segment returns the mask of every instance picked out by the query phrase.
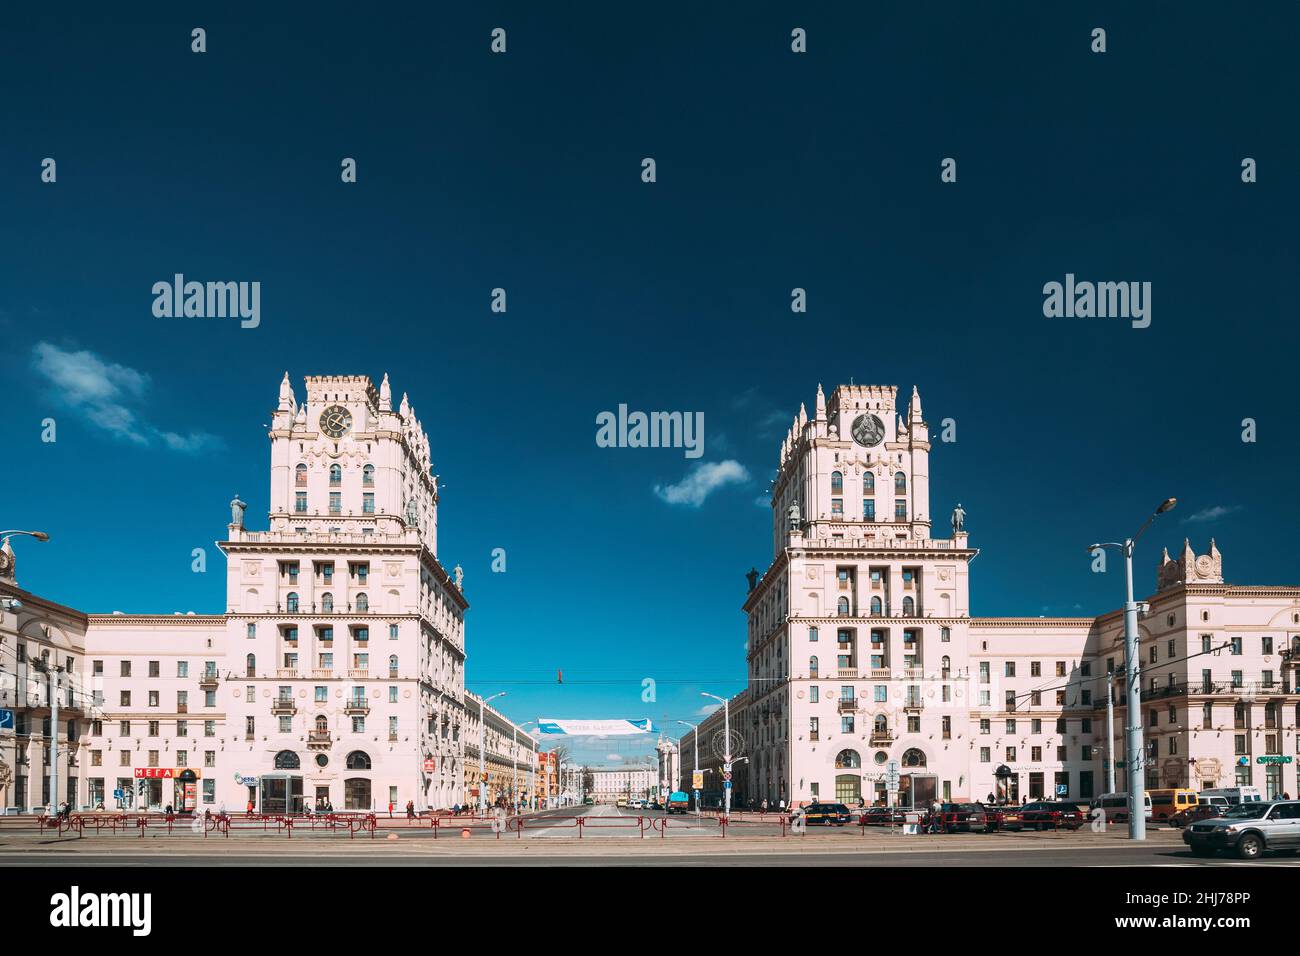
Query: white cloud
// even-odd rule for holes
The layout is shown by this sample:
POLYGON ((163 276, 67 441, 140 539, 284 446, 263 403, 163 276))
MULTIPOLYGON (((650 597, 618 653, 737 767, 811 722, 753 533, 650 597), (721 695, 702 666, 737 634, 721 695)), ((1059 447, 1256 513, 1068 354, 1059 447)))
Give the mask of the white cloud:
POLYGON ((160 444, 172 450, 193 453, 222 444, 216 436, 203 432, 192 432, 186 435, 160 429, 143 419, 134 407, 144 403, 150 386, 148 375, 126 366, 106 361, 89 350, 69 351, 47 342, 40 342, 33 349, 32 363, 35 370, 55 388, 57 399, 81 414, 91 423, 116 438, 144 446, 160 444))
POLYGON ((681 481, 668 485, 655 485, 654 492, 659 498, 669 504, 699 508, 714 491, 729 484, 743 483, 751 479, 748 470, 737 461, 730 459, 719 462, 700 464, 691 469, 681 481))
POLYGON ((623 759, 622 755, 615 753, 608 753, 605 757, 606 760, 612 762, 621 762, 623 759))
POLYGON ((1214 521, 1227 515, 1242 510, 1242 505, 1231 505, 1227 506, 1215 505, 1198 511, 1186 516, 1181 523, 1201 523, 1214 521))
POLYGON ((702 716, 707 716, 723 706, 721 703, 712 702, 701 706, 697 712, 697 715, 702 716))

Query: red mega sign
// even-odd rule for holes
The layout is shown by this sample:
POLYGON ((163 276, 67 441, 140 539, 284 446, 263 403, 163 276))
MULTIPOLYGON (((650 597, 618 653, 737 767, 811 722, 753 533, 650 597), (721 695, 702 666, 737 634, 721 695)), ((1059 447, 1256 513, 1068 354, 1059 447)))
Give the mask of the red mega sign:
MULTIPOLYGON (((134 778, 152 778, 173 779, 185 772, 187 768, 134 768, 134 778)), ((198 771, 192 771, 196 778, 200 775, 198 771)))

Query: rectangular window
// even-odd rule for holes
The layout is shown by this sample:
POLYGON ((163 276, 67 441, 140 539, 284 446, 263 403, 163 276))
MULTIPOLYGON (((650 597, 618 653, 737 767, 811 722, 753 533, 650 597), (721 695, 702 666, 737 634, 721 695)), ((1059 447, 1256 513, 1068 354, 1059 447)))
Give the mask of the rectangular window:
POLYGON ((156 660, 148 661, 148 676, 151 678, 156 678, 160 677, 160 662, 156 660))
POLYGON ((188 661, 177 661, 177 678, 188 678, 188 661))
MULTIPOLYGON (((399 625, 395 624, 390 624, 389 629, 390 640, 397 640, 399 637, 399 625)), ((813 630, 814 635, 813 639, 815 640, 815 629, 813 630)))
POLYGON ((904 521, 907 517, 907 506, 905 500, 900 499, 895 502, 895 519, 899 521, 904 521))
POLYGON ((848 734, 854 733, 854 719, 853 715, 843 715, 841 718, 841 733, 848 734))
POLYGON ((1004 677, 1012 678, 1016 676, 1016 669, 1014 661, 1006 661, 1004 667, 1004 677))
POLYGON ((864 520, 872 521, 876 520, 875 503, 873 499, 863 499, 863 514, 864 520))
POLYGON ((124 660, 120 662, 120 677, 131 677, 131 662, 128 660, 124 660))
POLYGON ((307 513, 307 493, 304 491, 298 491, 295 495, 295 513, 307 513))

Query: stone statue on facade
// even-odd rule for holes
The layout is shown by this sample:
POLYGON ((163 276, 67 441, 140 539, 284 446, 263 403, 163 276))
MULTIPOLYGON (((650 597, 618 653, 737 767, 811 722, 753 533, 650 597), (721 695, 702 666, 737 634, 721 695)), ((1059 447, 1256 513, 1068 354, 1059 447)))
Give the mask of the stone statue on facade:
POLYGON ((799 530, 801 522, 801 515, 798 503, 796 502, 789 507, 788 512, 789 530, 794 531, 799 530))
POLYGON ((951 516, 952 527, 954 533, 965 532, 964 524, 965 511, 959 502, 951 516))
POLYGON ((247 506, 237 494, 230 503, 231 511, 231 523, 233 527, 244 528, 244 516, 247 506))
POLYGON ((745 574, 748 581, 749 591, 752 592, 755 588, 760 575, 754 567, 751 567, 751 570, 745 574))
POLYGON ((463 581, 464 573, 462 568, 458 563, 453 570, 453 574, 455 579, 455 583, 458 590, 463 590, 463 581))
POLYGON ((406 507, 405 519, 407 527, 412 527, 416 525, 418 521, 418 508, 415 498, 409 498, 406 507))

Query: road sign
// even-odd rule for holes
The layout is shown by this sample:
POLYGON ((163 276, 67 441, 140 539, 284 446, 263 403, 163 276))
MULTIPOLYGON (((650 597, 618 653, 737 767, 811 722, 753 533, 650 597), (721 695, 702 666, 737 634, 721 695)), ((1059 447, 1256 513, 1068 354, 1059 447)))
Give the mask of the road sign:
POLYGON ((122 789, 116 789, 112 792, 115 800, 123 800, 125 797, 125 791, 122 789))
POLYGON ((14 711, 9 709, 0 709, 0 729, 14 729, 14 711))
POLYGON ((732 789, 732 784, 730 780, 726 780, 723 785, 725 789, 732 789))
POLYGON ((723 771, 729 773, 732 769, 732 762, 725 762, 723 766, 723 771))
POLYGON ((732 778, 732 772, 728 771, 724 773, 724 780, 729 782, 732 778))
POLYGON ((431 758, 425 758, 423 762, 423 768, 425 772, 432 772, 436 771, 436 759, 429 757, 431 758))
POLYGON ((1056 784, 1056 791, 1057 795, 1063 796, 1068 793, 1068 786, 1065 784, 1056 784))

